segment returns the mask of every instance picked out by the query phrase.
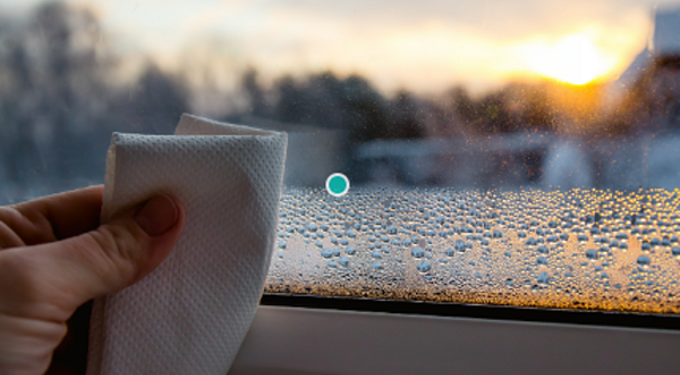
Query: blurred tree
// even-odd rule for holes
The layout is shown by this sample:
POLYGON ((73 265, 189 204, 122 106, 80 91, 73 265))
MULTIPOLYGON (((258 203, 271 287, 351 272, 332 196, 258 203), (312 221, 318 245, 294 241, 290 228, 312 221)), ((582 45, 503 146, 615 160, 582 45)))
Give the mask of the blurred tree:
POLYGON ((243 89, 244 90, 248 100, 251 114, 255 116, 263 117, 268 115, 268 107, 265 98, 264 90, 263 90, 258 82, 258 74, 256 69, 251 67, 243 75, 241 84, 243 89))
POLYGON ((28 92, 32 90, 33 82, 30 71, 25 49, 16 35, 6 35, 12 30, 3 30, 4 37, 2 43, 7 53, 1 61, 3 72, 0 88, 0 112, 2 119, 0 123, 0 154, 4 161, 14 160, 14 162, 6 164, 4 169, 8 180, 23 183, 29 179, 31 166, 39 163, 38 156, 38 147, 33 136, 32 124, 25 110, 32 101, 28 92))
POLYGON ((99 25, 92 13, 84 9, 72 9, 62 3, 49 3, 37 7, 28 24, 15 25, 11 30, 4 30, 3 41, 10 48, 0 58, 0 63, 12 82, 0 92, 0 99, 3 104, 3 133, 14 134, 13 143, 7 150, 15 162, 7 164, 11 179, 23 183, 48 175, 57 178, 67 177, 73 174, 68 162, 81 143, 74 140, 73 134, 83 128, 79 126, 91 120, 97 107, 91 104, 102 90, 102 81, 98 79, 101 65, 97 59, 96 46, 99 36, 99 25), (14 132, 7 128, 14 128, 14 132))
POLYGON ((143 133, 172 134, 181 114, 189 110, 188 105, 188 93, 186 87, 180 82, 168 74, 164 73, 153 65, 148 65, 136 84, 123 99, 121 111, 125 114, 127 131, 133 131, 143 133))
MULTIPOLYGON (((181 82, 155 68, 148 68, 133 87, 115 81, 112 77, 117 72, 119 60, 108 46, 106 35, 101 34, 99 22, 92 12, 84 8, 73 7, 61 2, 37 5, 27 22, 19 21, 0 23, 0 143, 0 154, 7 179, 2 187, 14 186, 14 191, 22 192, 19 196, 48 193, 102 181, 104 173, 105 155, 112 131, 171 132, 180 113, 188 109, 186 93, 181 82)), ((13 200, 0 192, 0 200, 13 200)))
POLYGON ((513 122, 508 109, 508 102, 507 93, 503 91, 498 91, 487 95, 480 100, 479 104, 482 117, 481 125, 479 128, 480 131, 486 133, 502 133, 514 131, 518 128, 517 124, 513 122))
POLYGON ((73 139, 72 115, 80 110, 81 100, 86 99, 78 94, 85 94, 76 86, 76 82, 90 85, 98 81, 95 51, 95 46, 89 33, 98 32, 98 23, 91 12, 84 10, 74 10, 61 3, 45 4, 37 9, 32 24, 33 30, 28 31, 36 33, 41 40, 42 61, 45 65, 46 80, 40 83, 38 105, 38 112, 43 114, 51 136, 52 161, 56 161, 49 168, 56 178, 62 178, 76 174, 65 161, 71 158, 78 144, 73 139))
POLYGON ((389 104, 380 94, 373 89, 366 79, 358 76, 351 76, 345 79, 340 79, 330 71, 318 74, 313 74, 298 82, 290 76, 284 76, 275 83, 277 101, 275 107, 275 119, 283 122, 305 124, 323 128, 347 130, 351 141, 360 142, 381 138, 394 138, 399 135, 389 125, 391 120, 389 104))
POLYGON ((420 104, 421 107, 418 112, 419 125, 422 130, 422 137, 441 138, 454 138, 466 136, 469 131, 469 129, 461 119, 459 113, 451 106, 450 91, 448 94, 421 99, 420 104))
POLYGON ((308 115, 306 109, 308 101, 306 94, 303 88, 299 88, 295 81, 292 77, 287 75, 281 78, 276 82, 275 87, 277 94, 278 100, 275 106, 275 119, 283 122, 294 123, 309 123, 308 115))
POLYGON ((466 128, 472 131, 476 131, 476 127, 480 126, 482 119, 478 112, 477 105, 463 86, 456 86, 450 91, 450 95, 453 109, 463 123, 466 128))
POLYGON ((539 87, 536 87, 525 91, 521 99, 524 103, 524 110, 521 116, 521 123, 527 128, 539 130, 554 130, 554 122, 552 110, 547 93, 539 87))
POLYGON ((350 140, 354 142, 363 142, 376 139, 394 138, 390 126, 390 112, 388 104, 383 96, 373 89, 369 82, 365 79, 356 75, 347 78, 344 82, 345 87, 344 96, 344 104, 345 112, 344 119, 350 131, 350 140))
POLYGON ((422 120, 418 110, 416 101, 410 93, 404 90, 398 92, 395 101, 395 105, 396 109, 394 117, 394 130, 392 133, 390 138, 423 138, 424 130, 421 124, 422 120))
POLYGON ((346 129, 346 124, 344 123, 347 110, 347 101, 351 99, 352 94, 348 92, 348 88, 346 82, 339 79, 332 72, 322 72, 324 73, 311 75, 306 80, 306 88, 308 100, 312 100, 307 107, 309 123, 320 127, 336 129, 346 129))
POLYGON ((480 133, 484 134, 515 131, 518 127, 513 122, 507 107, 507 96, 505 92, 501 90, 489 93, 477 100, 473 99, 463 87, 456 87, 451 92, 452 105, 456 113, 472 133, 480 133))
POLYGON ((454 111, 471 132, 481 134, 514 132, 524 130, 554 130, 554 108, 544 86, 540 84, 518 84, 514 83, 488 93, 476 100, 471 97, 465 89, 459 86, 450 91, 450 97, 454 111))

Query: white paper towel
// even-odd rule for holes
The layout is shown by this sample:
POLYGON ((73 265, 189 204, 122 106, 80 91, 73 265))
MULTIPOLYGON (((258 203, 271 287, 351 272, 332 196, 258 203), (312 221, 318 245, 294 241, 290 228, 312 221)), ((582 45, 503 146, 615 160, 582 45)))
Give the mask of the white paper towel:
POLYGON ((181 201, 186 211, 186 224, 183 236, 167 259, 152 273, 136 284, 117 293, 95 300, 91 322, 87 375, 148 374, 226 374, 253 319, 262 291, 274 244, 287 140, 286 134, 221 123, 183 114, 174 136, 115 134, 108 154, 102 217, 103 223, 115 213, 159 192, 171 193, 181 201))

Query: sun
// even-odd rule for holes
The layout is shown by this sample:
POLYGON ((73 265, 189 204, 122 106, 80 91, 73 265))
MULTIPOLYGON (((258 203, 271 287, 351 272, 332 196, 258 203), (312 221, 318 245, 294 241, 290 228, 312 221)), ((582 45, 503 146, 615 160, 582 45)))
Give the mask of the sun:
POLYGON ((530 43, 525 46, 524 55, 531 72, 539 75, 575 85, 583 85, 608 75, 616 67, 617 59, 606 55, 599 50, 592 37, 587 34, 571 34, 563 37, 552 43, 538 42, 530 43))

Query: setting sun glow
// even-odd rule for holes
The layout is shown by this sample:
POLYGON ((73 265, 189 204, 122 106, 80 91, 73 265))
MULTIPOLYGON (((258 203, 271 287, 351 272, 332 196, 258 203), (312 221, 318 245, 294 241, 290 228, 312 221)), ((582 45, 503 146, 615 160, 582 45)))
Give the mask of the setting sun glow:
POLYGON ((590 36, 586 34, 573 34, 564 37, 552 43, 537 42, 526 44, 525 55, 531 71, 539 75, 575 85, 583 85, 610 74, 617 65, 617 57, 608 56, 601 52, 590 36))

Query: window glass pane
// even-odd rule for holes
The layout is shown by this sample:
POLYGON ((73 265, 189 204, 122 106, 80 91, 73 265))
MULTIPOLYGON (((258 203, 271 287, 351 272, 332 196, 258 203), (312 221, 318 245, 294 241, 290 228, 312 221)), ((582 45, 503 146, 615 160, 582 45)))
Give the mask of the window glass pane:
POLYGON ((633 191, 574 189, 566 191, 517 190, 518 191, 429 188, 358 189, 340 198, 334 198, 321 189, 288 189, 283 197, 277 251, 270 271, 267 292, 465 303, 676 313, 677 305, 680 246, 678 242, 680 223, 677 207, 680 201, 676 190, 644 189, 633 191))
POLYGON ((0 2, 0 205, 103 181, 106 151, 112 132, 171 133, 182 111, 216 119, 289 132, 289 144, 277 242, 265 292, 368 298, 667 313, 677 313, 680 237, 680 1, 583 1, 420 1, 322 2, 305 0, 245 2, 235 1, 103 1, 55 2, 7 0, 0 2), (334 173, 343 173, 349 180, 349 193, 335 198, 325 190, 326 179, 334 173))

